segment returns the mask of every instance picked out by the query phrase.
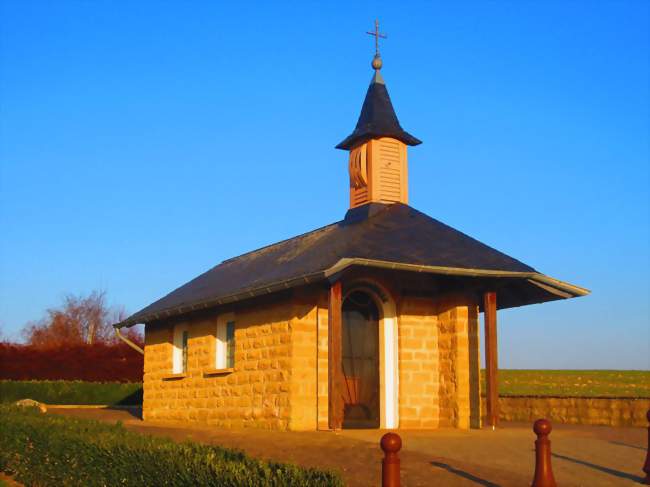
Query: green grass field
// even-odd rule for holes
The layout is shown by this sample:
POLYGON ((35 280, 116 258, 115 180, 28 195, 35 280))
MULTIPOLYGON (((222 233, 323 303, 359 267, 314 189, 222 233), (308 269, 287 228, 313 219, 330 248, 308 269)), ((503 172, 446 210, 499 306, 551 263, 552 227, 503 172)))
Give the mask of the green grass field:
MULTIPOLYGON (((525 370, 503 369, 499 371, 499 393, 503 396, 548 396, 567 397, 571 396, 580 397, 650 397, 650 371, 583 370, 525 370)), ((485 371, 481 370, 482 390, 485 391, 485 371)))
POLYGON ((142 383, 105 383, 74 381, 20 381, 0 380, 0 403, 11 403, 21 399, 29 398, 47 404, 73 404, 96 405, 138 405, 142 403, 142 383))
MULTIPOLYGON (((499 393, 503 396, 608 397, 635 397, 650 398, 650 371, 578 370, 526 370, 500 369, 499 374, 499 393)), ((76 381, 0 381, 0 403, 10 403, 27 397, 48 404, 84 404, 137 405, 142 403, 142 385, 138 383, 95 383, 76 381)), ((485 371, 481 370, 482 390, 485 391, 485 371)))
POLYGON ((117 486, 148 487, 154 485, 181 487, 207 486, 211 487, 263 486, 302 487, 343 487, 343 482, 338 474, 328 471, 253 458, 242 452, 216 446, 186 441, 179 443, 167 438, 158 437, 127 430, 120 421, 113 423, 41 413, 37 408, 21 408, 9 405, 0 405, 0 472, 12 473, 16 481, 26 486, 117 486))

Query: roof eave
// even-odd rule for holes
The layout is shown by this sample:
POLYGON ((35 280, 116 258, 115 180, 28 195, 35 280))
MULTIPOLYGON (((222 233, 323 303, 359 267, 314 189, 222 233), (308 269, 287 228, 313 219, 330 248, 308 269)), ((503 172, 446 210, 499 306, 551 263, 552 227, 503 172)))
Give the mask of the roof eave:
POLYGON ((313 283, 330 278, 352 266, 361 266, 415 272, 422 272, 434 274, 473 277, 510 278, 524 279, 554 295, 561 299, 583 296, 590 294, 588 289, 573 285, 545 275, 536 271, 524 272, 422 265, 358 258, 342 258, 332 266, 325 270, 262 286, 246 289, 230 295, 200 301, 191 305, 183 305, 152 313, 136 313, 125 320, 112 325, 117 328, 129 327, 134 325, 182 315, 188 313, 227 304, 277 292, 299 286, 313 283))
POLYGON ((420 144, 423 142, 405 131, 397 132, 385 132, 387 133, 377 132, 357 133, 356 132, 347 137, 334 148, 348 151, 357 145, 364 143, 373 138, 390 137, 394 138, 410 146, 415 146, 420 144))
POLYGON ((352 265, 359 265, 373 267, 437 274, 463 276, 471 277, 518 278, 528 279, 541 287, 564 293, 571 297, 585 296, 590 294, 590 290, 550 277, 536 271, 525 272, 517 271, 508 271, 484 269, 463 268, 440 266, 421 265, 357 258, 343 258, 324 273, 328 277, 352 265))

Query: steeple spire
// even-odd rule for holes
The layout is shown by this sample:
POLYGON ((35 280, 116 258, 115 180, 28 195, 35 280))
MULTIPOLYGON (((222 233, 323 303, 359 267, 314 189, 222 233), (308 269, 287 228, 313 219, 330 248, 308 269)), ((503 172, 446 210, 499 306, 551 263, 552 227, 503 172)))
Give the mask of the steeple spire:
POLYGON ((387 35, 379 33, 379 21, 375 21, 375 31, 366 33, 375 37, 375 55, 370 66, 375 70, 368 89, 355 130, 335 148, 351 151, 349 157, 350 191, 350 209, 374 202, 387 203, 408 203, 408 179, 407 146, 419 145, 421 141, 403 130, 397 118, 380 71, 383 64, 379 50, 379 39, 386 39, 387 35))
POLYGON ((366 33, 375 37, 375 55, 371 64, 372 67, 375 71, 373 82, 384 84, 383 78, 381 77, 380 70, 383 64, 380 54, 379 47, 379 38, 387 39, 387 35, 379 33, 379 22, 376 18, 375 23, 375 30, 372 32, 366 32, 366 33))
MULTIPOLYGON (((379 40, 380 38, 387 39, 387 35, 379 33, 379 22, 377 18, 375 21, 375 28, 374 32, 365 32, 368 34, 375 37, 375 58, 380 58, 379 47, 379 40)), ((379 70, 381 66, 380 65, 379 68, 374 68, 379 70)))
POLYGON ((355 146, 373 138, 386 137, 392 137, 410 146, 419 145, 421 141, 403 130, 399 123, 393 107, 384 81, 380 71, 383 65, 379 50, 379 38, 386 39, 387 35, 379 33, 379 24, 376 19, 374 32, 366 32, 375 37, 375 55, 372 61, 371 65, 375 72, 370 83, 355 130, 335 148, 349 150, 355 146))

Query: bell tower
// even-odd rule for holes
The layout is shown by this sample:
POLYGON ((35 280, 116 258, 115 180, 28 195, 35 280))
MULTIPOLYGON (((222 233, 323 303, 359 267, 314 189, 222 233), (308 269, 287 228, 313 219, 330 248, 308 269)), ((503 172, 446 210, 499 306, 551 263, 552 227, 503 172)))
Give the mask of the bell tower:
POLYGON ((335 148, 349 150, 350 209, 372 202, 389 203, 408 203, 408 180, 407 147, 417 145, 422 142, 405 131, 400 125, 394 110, 384 81, 380 72, 383 63, 379 53, 378 40, 387 36, 379 33, 378 22, 375 20, 375 31, 367 33, 374 36, 376 52, 371 65, 375 72, 370 83, 355 130, 335 148))

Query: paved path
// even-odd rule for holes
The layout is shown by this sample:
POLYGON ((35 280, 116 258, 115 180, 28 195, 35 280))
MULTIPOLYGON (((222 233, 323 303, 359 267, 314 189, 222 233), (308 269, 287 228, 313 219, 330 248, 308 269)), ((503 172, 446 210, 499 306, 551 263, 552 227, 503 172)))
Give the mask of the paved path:
MULTIPOLYGON (((534 436, 530 425, 510 423, 495 431, 486 429, 465 431, 446 429, 430 431, 400 431, 404 446, 402 452, 402 485, 406 487, 425 486, 528 486, 532 479, 534 464, 534 436)), ((381 453, 378 442, 383 432, 375 430, 346 430, 338 433, 324 432, 276 432, 257 430, 222 430, 215 428, 143 422, 127 411, 100 409, 56 409, 49 412, 110 421, 122 420, 127 428, 140 432, 171 437, 175 440, 189 439, 243 450, 254 456, 305 465, 339 470, 349 486, 373 486, 379 483, 381 453)), ((555 477, 560 487, 579 486, 612 486, 639 485, 646 452, 647 432, 642 428, 613 428, 609 427, 556 425, 551 435, 555 477)))

